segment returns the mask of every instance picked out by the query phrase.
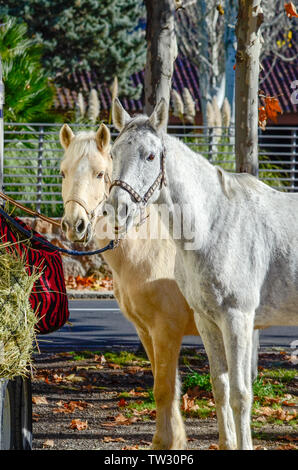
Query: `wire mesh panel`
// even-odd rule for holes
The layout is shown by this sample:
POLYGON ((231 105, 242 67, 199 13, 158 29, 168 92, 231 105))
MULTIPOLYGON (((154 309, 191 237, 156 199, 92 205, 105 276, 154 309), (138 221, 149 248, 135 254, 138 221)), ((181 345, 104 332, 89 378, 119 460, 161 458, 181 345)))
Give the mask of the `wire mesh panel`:
MULTIPOLYGON (((31 208, 53 217, 58 217, 62 215, 63 210, 61 194, 61 178, 59 168, 63 152, 59 140, 59 133, 61 124, 36 124, 6 123, 4 127, 4 151, 3 174, 3 186, 5 193, 31 208)), ((277 189, 285 191, 298 191, 297 131, 296 127, 279 127, 275 126, 259 133, 259 176, 262 181, 277 189)), ((215 165, 219 165, 228 171, 235 171, 234 136, 234 128, 213 127, 170 125, 167 131, 172 135, 182 140, 193 150, 201 154, 215 165)), ((95 130, 96 126, 73 124, 71 126, 75 132, 82 129, 87 130, 95 130)), ((116 137, 117 133, 112 132, 112 137, 116 137)))

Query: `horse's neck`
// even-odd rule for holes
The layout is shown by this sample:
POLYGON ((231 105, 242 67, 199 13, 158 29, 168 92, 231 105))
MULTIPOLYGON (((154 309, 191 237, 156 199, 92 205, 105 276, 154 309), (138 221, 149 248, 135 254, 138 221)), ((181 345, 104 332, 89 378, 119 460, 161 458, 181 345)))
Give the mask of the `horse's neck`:
MULTIPOLYGON (((123 259, 123 252, 122 247, 118 247, 117 249, 109 250, 103 253, 103 255, 102 255, 104 259, 108 264, 110 268, 114 271, 119 272, 121 266, 123 262, 122 257, 123 259)), ((95 233, 99 234, 97 236, 95 235, 96 246, 97 245, 99 249, 104 248, 110 242, 110 238, 100 236, 100 234, 105 233, 105 229, 104 225, 99 228, 98 227, 95 233)))
MULTIPOLYGON (((194 226, 194 235, 197 239, 197 243, 202 244, 208 233, 212 224, 212 218, 216 211, 222 191, 221 192, 218 177, 216 169, 200 155, 193 152, 185 145, 178 141, 178 140, 167 135, 164 140, 165 144, 165 162, 167 186, 161 192, 159 203, 165 203, 171 211, 175 206, 180 208, 184 226, 194 226)), ((184 244, 186 240, 183 235, 184 231, 182 230, 181 244, 184 244)), ((170 230, 173 236, 173 220, 170 224, 170 230)))
MULTIPOLYGON (((103 257, 113 271, 120 276, 125 270, 133 270, 146 256, 146 254, 150 248, 151 241, 149 236, 146 236, 146 233, 149 229, 147 223, 140 225, 140 229, 132 228, 125 238, 121 239, 119 246, 113 250, 109 250, 103 253, 103 257)), ((96 238, 96 242, 99 248, 103 248, 109 243, 110 239, 97 236, 96 238)), ((157 217, 157 213, 151 207, 148 211, 150 217, 157 217)), ((94 233, 100 234, 106 232, 104 224, 94 233)))

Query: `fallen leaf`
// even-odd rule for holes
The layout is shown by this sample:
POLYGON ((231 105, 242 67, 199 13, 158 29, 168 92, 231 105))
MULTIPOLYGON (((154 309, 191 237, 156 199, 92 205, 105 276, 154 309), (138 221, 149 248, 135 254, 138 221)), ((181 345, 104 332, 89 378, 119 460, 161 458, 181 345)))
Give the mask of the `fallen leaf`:
POLYGON ((145 369, 143 367, 137 366, 130 366, 126 368, 126 370, 129 374, 133 374, 133 375, 140 372, 144 372, 145 369))
POLYGON ((148 441, 142 440, 140 442, 141 445, 150 446, 152 445, 152 443, 148 441))
POLYGON ((52 378, 53 382, 57 383, 61 383, 59 382, 63 381, 63 376, 56 374, 54 374, 52 378))
POLYGON ((273 409, 269 407, 260 407, 260 408, 255 410, 255 413, 264 416, 271 416, 275 414, 276 410, 273 409))
MULTIPOLYGON (((139 391, 140 387, 138 387, 137 390, 133 389, 128 392, 131 397, 146 397, 148 396, 148 392, 143 391, 139 391)), ((143 390, 142 388, 141 390, 143 390)))
MULTIPOLYGON (((276 398, 272 397, 264 397, 262 403, 265 405, 270 405, 276 403, 280 403, 281 401, 281 399, 277 397, 276 398)), ((258 400, 258 397, 255 398, 258 400)))
POLYGON ((121 438, 122 437, 114 438, 113 438, 109 436, 104 436, 103 441, 104 442, 108 443, 113 442, 125 442, 125 439, 121 438))
POLYGON ((95 354, 94 359, 94 361, 98 362, 103 365, 104 364, 106 363, 106 359, 105 359, 104 355, 100 355, 100 356, 95 354))
POLYGON ((133 446, 126 446, 121 449, 122 450, 139 450, 139 446, 137 445, 133 446))
POLYGON ((182 410, 186 412, 197 411, 195 410, 199 409, 199 406, 195 404, 194 398, 190 398, 187 393, 183 395, 182 400, 182 410))
POLYGON ((298 450, 298 446, 297 446, 293 444, 283 444, 285 445, 281 445, 276 448, 276 450, 298 450))
POLYGON ((43 448, 50 448, 54 447, 54 441, 49 439, 48 439, 44 441, 43 444, 43 448))
POLYGON ((208 449, 211 450, 219 450, 219 446, 216 444, 211 444, 208 449))
POLYGON ((79 431, 88 429, 88 425, 87 421, 82 421, 79 419, 73 419, 71 422, 70 427, 71 429, 75 429, 79 430, 79 431))
POLYGON ((48 404, 47 398, 44 396, 36 396, 32 397, 32 403, 38 405, 44 404, 48 404))
POLYGON ((102 423, 101 425, 107 427, 111 427, 119 425, 130 425, 139 420, 140 419, 136 417, 132 417, 128 418, 124 416, 124 415, 120 413, 115 417, 113 417, 113 420, 102 423))
POLYGON ((107 367, 111 368, 115 370, 117 369, 121 369, 121 366, 119 364, 111 363, 107 363, 107 367))
POLYGON ((278 439, 290 441, 290 442, 293 441, 298 441, 298 437, 286 435, 284 436, 277 436, 278 439))
POLYGON ((128 402, 123 398, 122 397, 118 403, 119 408, 120 407, 124 407, 128 405, 128 402))
POLYGON ((73 374, 71 374, 65 377, 66 382, 67 381, 74 382, 81 382, 86 380, 85 377, 80 376, 73 374))
POLYGON ((290 402, 286 400, 282 402, 282 403, 283 406, 294 407, 298 405, 294 402, 290 402))

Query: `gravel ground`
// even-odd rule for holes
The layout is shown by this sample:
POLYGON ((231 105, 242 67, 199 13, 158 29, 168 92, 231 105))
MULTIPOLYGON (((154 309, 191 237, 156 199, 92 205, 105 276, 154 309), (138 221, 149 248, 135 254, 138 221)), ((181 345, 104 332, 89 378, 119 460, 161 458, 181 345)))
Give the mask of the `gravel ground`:
MULTIPOLYGON (((128 414, 128 404, 141 403, 142 392, 153 387, 153 379, 148 363, 136 361, 119 364, 104 358, 102 353, 93 354, 65 353, 36 355, 34 365, 35 369, 33 381, 33 449, 74 450, 115 450, 150 449, 150 445, 155 428, 155 410, 151 409, 144 413, 128 414), (125 398, 118 397, 124 393, 125 398)), ((262 449, 295 449, 298 439, 297 428, 286 421, 269 423, 264 419, 254 430, 254 447, 262 449)), ((216 417, 211 415, 204 419, 186 413, 185 421, 189 449, 211 449, 216 447, 218 437, 216 417)), ((208 364, 206 356, 201 353, 195 357, 193 351, 184 350, 181 356, 180 373, 183 380, 191 369, 202 374, 208 372, 208 364)), ((286 368, 292 371, 294 367, 285 353, 261 353, 259 361, 260 370, 271 368, 286 368)), ((287 384, 287 394, 298 397, 298 376, 287 384)))

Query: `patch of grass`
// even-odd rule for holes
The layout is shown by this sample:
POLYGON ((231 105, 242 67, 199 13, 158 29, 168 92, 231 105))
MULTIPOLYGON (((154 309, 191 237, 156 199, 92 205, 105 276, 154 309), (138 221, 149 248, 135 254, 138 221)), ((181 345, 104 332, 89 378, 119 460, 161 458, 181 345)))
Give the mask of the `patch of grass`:
POLYGON ((253 385, 253 392, 255 397, 260 398, 270 397, 271 398, 282 396, 285 392, 285 388, 284 384, 278 382, 277 380, 273 382, 269 379, 264 376, 257 378, 253 385))
POLYGON ((73 351, 69 352, 73 357, 73 360, 77 361, 81 361, 87 359, 92 359, 97 353, 97 355, 101 355, 101 352, 97 351, 92 351, 84 350, 86 351, 81 351, 77 352, 73 351))
POLYGON ((140 401, 139 399, 137 402, 133 401, 128 404, 127 409, 129 410, 133 410, 142 411, 146 409, 147 409, 150 411, 156 409, 156 406, 155 401, 153 401, 145 399, 145 400, 140 401))
POLYGON ((190 366, 192 365, 194 366, 206 361, 206 357, 200 354, 194 353, 189 354, 187 350, 185 352, 181 351, 180 361, 179 361, 182 365, 186 366, 190 366))
MULTIPOLYGON (((253 431, 252 432, 252 437, 259 440, 263 440, 267 441, 272 440, 272 434, 266 433, 267 432, 263 432, 257 431, 259 432, 253 431)), ((262 423, 258 423, 253 422, 252 424, 254 427, 257 423, 258 426, 261 425, 261 426, 263 425, 262 423)))
POLYGON ((184 416, 190 416, 202 419, 206 419, 212 416, 214 416, 215 410, 215 406, 210 405, 208 400, 206 399, 196 399, 195 402, 195 406, 193 409, 183 413, 184 416))
POLYGON ((263 376, 268 378, 275 379, 284 383, 289 383, 296 377, 298 373, 296 369, 287 369, 280 368, 276 369, 267 369, 263 371, 263 376))
POLYGON ((124 366, 127 365, 135 365, 144 366, 149 364, 149 362, 145 355, 140 354, 136 354, 128 351, 122 351, 120 352, 108 352, 104 353, 104 356, 107 361, 110 362, 120 365, 124 366))
MULTIPOLYGON (((141 393, 147 394, 146 395, 143 400, 141 397, 141 400, 147 403, 151 403, 155 405, 155 401, 153 391, 152 389, 148 389, 141 393)), ((132 396, 130 392, 128 392, 124 391, 119 394, 119 398, 136 398, 139 402, 140 400, 140 398, 132 396)), ((133 404, 133 401, 132 402, 133 404)))
POLYGON ((201 389, 207 391, 212 391, 212 388, 210 380, 210 374, 200 374, 196 372, 192 372, 191 374, 188 374, 184 380, 183 384, 183 388, 184 392, 185 392, 189 389, 193 388, 197 386, 201 389))

